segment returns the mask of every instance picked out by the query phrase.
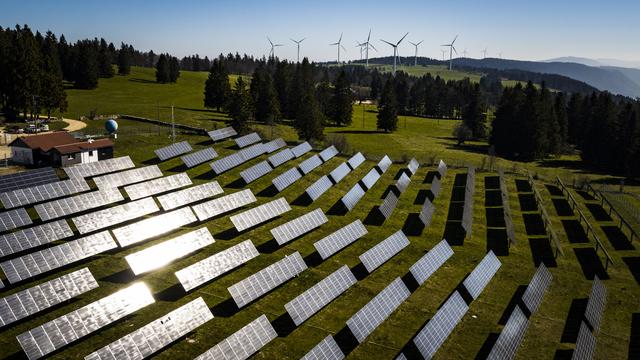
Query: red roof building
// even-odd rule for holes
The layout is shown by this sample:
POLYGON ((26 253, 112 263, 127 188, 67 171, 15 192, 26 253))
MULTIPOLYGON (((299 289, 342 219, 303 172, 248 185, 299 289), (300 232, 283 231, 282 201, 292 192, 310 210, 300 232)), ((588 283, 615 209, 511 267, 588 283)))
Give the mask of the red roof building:
POLYGON ((8 144, 12 151, 12 161, 18 163, 26 165, 45 166, 67 166, 75 164, 93 162, 113 157, 113 142, 109 139, 103 139, 80 141, 67 132, 54 132, 52 133, 21 137, 8 144))

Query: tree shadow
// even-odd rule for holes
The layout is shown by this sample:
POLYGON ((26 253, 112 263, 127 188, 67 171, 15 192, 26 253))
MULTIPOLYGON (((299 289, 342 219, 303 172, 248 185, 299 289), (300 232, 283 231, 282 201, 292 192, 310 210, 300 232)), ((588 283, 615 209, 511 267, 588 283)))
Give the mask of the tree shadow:
POLYGON ((589 280, 593 280, 596 275, 602 280, 606 280, 610 278, 600 259, 594 248, 574 248, 574 252, 582 269, 585 278, 589 280))
POLYGON ((129 78, 128 81, 132 82, 150 84, 159 84, 158 82, 147 79, 137 78, 129 78))
POLYGON ((170 302, 174 302, 180 299, 186 295, 186 292, 181 284, 175 284, 155 294, 155 296, 158 300, 170 302))
POLYGON ((526 193, 534 192, 530 184, 527 180, 519 179, 515 180, 517 192, 526 193))
POLYGON ((547 267, 557 267, 557 262, 555 258, 553 250, 547 238, 529 238, 529 245, 531 250, 534 266, 537 268, 542 262, 547 267))
POLYGON ((339 130, 341 131, 336 131, 333 133, 342 134, 385 134, 385 132, 384 131, 372 130, 339 130))
POLYGON ((576 298, 578 299, 573 299, 568 313, 565 321, 565 325, 561 337, 561 343, 571 343, 575 344, 577 340, 578 334, 582 320, 583 320, 588 300, 587 298, 576 298))
POLYGON ((534 213, 536 214, 522 214, 525 225, 526 232, 528 236, 541 235, 547 235, 543 220, 540 214, 534 213))
POLYGON ((607 238, 615 250, 635 250, 634 246, 629 240, 627 236, 616 226, 601 226, 601 228, 605 234, 607 238))
POLYGON ((520 203, 520 207, 521 211, 525 212, 526 211, 538 211, 538 207, 537 203, 533 194, 518 194, 519 201, 520 203))
POLYGON ((562 220, 562 224, 567 235, 569 242, 573 244, 580 243, 588 243, 589 241, 588 237, 583 227, 578 220, 562 220))
POLYGON ((499 190, 486 190, 485 193, 485 206, 490 207, 502 206, 502 198, 501 191, 499 190))
POLYGON ((409 213, 403 225, 402 230, 405 235, 410 236, 420 236, 425 228, 425 226, 422 222, 420 218, 418 213, 409 213))
POLYGON ((380 211, 378 206, 373 206, 372 208, 365 219, 363 223, 367 225, 379 226, 383 224, 386 219, 380 211))
POLYGON ((557 199, 553 198, 552 201, 558 215, 559 216, 564 216, 562 217, 570 216, 574 216, 574 212, 569 203, 566 199, 562 198, 563 199, 557 199))
POLYGON ((622 259, 625 264, 626 264, 628 268, 638 285, 640 285, 640 257, 623 257, 622 259))
POLYGON ((496 256, 509 256, 509 242, 507 234, 505 229, 497 229, 487 228, 487 251, 492 250, 496 256))
POLYGON ((593 203, 586 203, 585 205, 594 217, 596 221, 603 222, 608 221, 612 221, 612 220, 611 216, 607 213, 601 205, 593 203))

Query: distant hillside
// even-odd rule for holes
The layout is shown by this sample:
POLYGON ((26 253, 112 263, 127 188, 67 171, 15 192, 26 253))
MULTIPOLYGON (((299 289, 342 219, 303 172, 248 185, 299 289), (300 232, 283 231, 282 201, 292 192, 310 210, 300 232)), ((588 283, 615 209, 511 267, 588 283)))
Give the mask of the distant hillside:
POLYGON ((640 69, 640 61, 633 61, 614 59, 601 58, 595 59, 581 57, 568 56, 545 60, 543 62, 569 62, 581 64, 598 67, 614 67, 631 68, 635 68, 640 69))

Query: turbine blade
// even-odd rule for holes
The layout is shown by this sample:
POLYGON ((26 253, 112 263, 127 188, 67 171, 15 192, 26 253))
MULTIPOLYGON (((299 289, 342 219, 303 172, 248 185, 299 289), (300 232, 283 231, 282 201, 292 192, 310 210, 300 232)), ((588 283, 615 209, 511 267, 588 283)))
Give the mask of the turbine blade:
POLYGON ((339 46, 346 52, 348 50, 342 45, 339 46))
POLYGON ((418 45, 410 41, 407 41, 414 46, 416 46, 418 45))
POLYGON ((299 43, 297 41, 291 38, 290 39, 291 41, 295 43, 299 43))
POLYGON ((304 41, 305 39, 306 41, 306 37, 302 39, 298 42, 300 43, 304 41))
POLYGON ((451 44, 453 45, 457 39, 459 35, 456 35, 454 39, 451 44))
POLYGON ((271 41, 269 37, 267 37, 268 40, 271 45, 273 46, 273 42, 271 41))
POLYGON ((425 40, 421 40, 421 41, 416 44, 419 45, 425 40))
POLYGON ((371 33, 371 29, 370 28, 369 33, 367 38, 367 42, 369 42, 371 33))
POLYGON ((409 33, 408 31, 397 43, 396 46, 400 44, 409 33))
POLYGON ((379 40, 381 41, 388 44, 389 45, 391 45, 393 47, 397 46, 396 45, 392 43, 382 39, 379 40))
POLYGON ((338 42, 339 43, 340 43, 342 39, 343 35, 342 31, 338 42))
POLYGON ((456 48, 452 46, 453 51, 457 54, 458 54, 456 48))

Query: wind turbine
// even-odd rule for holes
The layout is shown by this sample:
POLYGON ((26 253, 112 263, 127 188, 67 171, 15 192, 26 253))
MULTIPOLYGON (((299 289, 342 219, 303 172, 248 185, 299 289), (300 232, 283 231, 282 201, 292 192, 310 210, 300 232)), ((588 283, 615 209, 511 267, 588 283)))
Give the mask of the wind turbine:
POLYGON ((442 60, 444 63, 445 59, 446 50, 441 50, 442 54, 442 60))
POLYGON ((271 47, 270 52, 270 57, 274 57, 275 59, 275 47, 279 47, 284 45, 282 44, 275 44, 271 41, 269 37, 267 37, 267 38, 269 42, 271 47))
POLYGON ((342 32, 339 39, 337 43, 328 44, 331 46, 337 46, 337 63, 340 64, 340 48, 342 48, 345 52, 346 50, 346 48, 345 47, 341 45, 341 42, 343 34, 342 32))
POLYGON ((379 40, 383 42, 384 42, 393 47, 394 52, 393 59, 393 74, 395 77, 396 70, 397 50, 397 49, 399 45, 404 39, 408 34, 408 31, 398 42, 394 44, 385 40, 381 39, 379 40))
POLYGON ((298 64, 300 62, 299 58, 300 50, 300 43, 304 41, 307 38, 303 38, 300 40, 289 39, 293 42, 297 44, 297 60, 298 64))
POLYGON ((377 49, 370 43, 371 29, 370 30, 367 39, 368 40, 364 43, 363 44, 365 47, 366 66, 367 68, 368 66, 368 54, 369 46, 377 52, 377 49))
POLYGON ((417 43, 414 43, 410 41, 408 42, 410 43, 415 47, 414 64, 414 66, 417 66, 417 62, 418 46, 424 41, 422 40, 417 43))
POLYGON ((485 46, 484 50, 480 51, 483 53, 483 58, 486 58, 487 56, 487 49, 485 46))
POLYGON ((450 59, 449 69, 451 72, 452 68, 452 56, 454 51, 457 55, 457 50, 455 49, 454 44, 457 39, 458 35, 456 35, 452 42, 449 44, 444 44, 440 46, 442 46, 449 47, 450 59))
POLYGON ((363 58, 363 53, 364 47, 367 45, 364 43, 360 43, 356 41, 356 47, 359 47, 360 53, 360 60, 364 59, 363 58))
POLYGON ((463 58, 466 58, 467 56, 468 51, 467 50, 466 47, 462 53, 463 54, 463 58))
POLYGON ((498 54, 498 58, 501 59, 502 59, 502 52, 499 52, 498 54))

